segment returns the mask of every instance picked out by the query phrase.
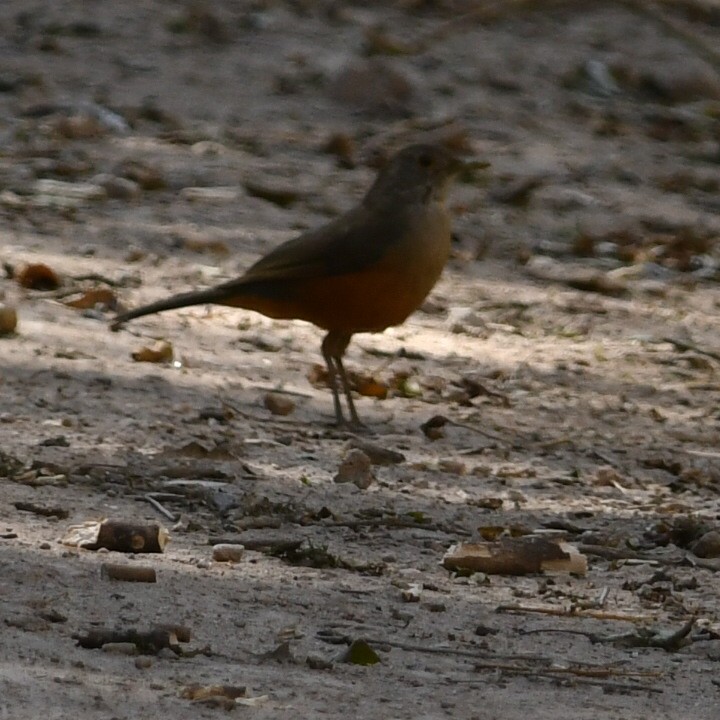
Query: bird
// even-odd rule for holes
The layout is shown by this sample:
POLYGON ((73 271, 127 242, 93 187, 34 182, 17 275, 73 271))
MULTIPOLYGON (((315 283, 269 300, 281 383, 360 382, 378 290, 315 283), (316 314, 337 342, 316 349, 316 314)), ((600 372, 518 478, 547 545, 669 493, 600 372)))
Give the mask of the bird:
POLYGON ((406 145, 388 160, 361 201, 349 211, 326 224, 280 244, 254 263, 239 277, 207 289, 181 293, 116 315, 110 324, 113 331, 133 318, 199 304, 215 304, 252 310, 274 319, 298 319, 310 322, 326 332, 320 348, 327 368, 337 426, 362 428, 342 359, 354 333, 378 333, 401 324, 421 305, 438 280, 449 257, 451 246, 451 215, 445 202, 451 182, 465 167, 484 167, 486 163, 465 161, 439 144, 406 145), (345 396, 349 417, 345 419, 340 398, 340 389, 345 396))

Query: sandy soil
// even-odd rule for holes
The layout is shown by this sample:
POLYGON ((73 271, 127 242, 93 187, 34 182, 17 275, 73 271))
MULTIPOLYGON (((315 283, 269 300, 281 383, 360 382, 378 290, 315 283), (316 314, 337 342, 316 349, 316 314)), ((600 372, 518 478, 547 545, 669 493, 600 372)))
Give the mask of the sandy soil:
MULTIPOLYGON (((225 2, 212 4, 129 0, 124 3, 6 0, 0 5, 0 252, 5 269, 0 301, 19 310, 17 333, 0 338, 0 718, 214 718, 224 709, 181 697, 190 685, 243 685, 251 717, 514 718, 718 718, 720 617, 716 529, 720 515, 719 265, 720 81, 711 66, 654 20, 611 4, 460 16, 463 3, 225 2), (389 398, 357 397, 358 409, 370 430, 360 438, 333 428, 330 392, 316 380, 321 332, 301 322, 277 322, 240 310, 196 308, 140 319, 118 333, 108 332, 109 307, 77 309, 66 304, 92 288, 106 288, 125 307, 231 277, 276 243, 336 216, 362 196, 379 156, 408 142, 431 138, 492 162, 491 171, 461 183, 452 194, 457 240, 449 267, 426 305, 401 328, 353 339, 347 365, 389 388, 389 398), (493 526, 510 533, 552 532, 586 551, 588 574, 454 577, 439 565, 451 544, 490 535, 493 526), (172 533, 165 554, 135 556, 71 548, 59 543, 69 526, 104 517, 162 522, 172 533), (98 628, 151 628, 160 622, 188 626, 193 637, 180 654, 132 655, 126 647, 79 648, 76 636, 98 628), (357 440, 403 454, 400 463, 374 466, 369 489, 333 482, 341 460, 357 440), (152 565, 156 584, 103 581, 99 565, 109 561, 152 565), (61 276, 59 289, 22 289, 16 276, 30 263, 45 263, 61 276), (174 363, 140 364, 130 354, 160 338, 173 344, 174 363), (370 667, 339 661, 349 642, 367 639, 382 661, 370 667), (220 539, 243 543, 247 552, 238 564, 213 562, 211 545, 220 539), (273 415, 264 405, 271 390, 294 403, 290 415, 273 415), (438 414, 451 421, 431 440, 420 427, 438 414), (662 639, 696 619, 683 641, 662 639), (153 492, 171 519, 147 501, 153 492), (296 553, 271 553, 291 543, 296 553)), ((718 47, 720 9, 668 13, 701 42, 718 47)))

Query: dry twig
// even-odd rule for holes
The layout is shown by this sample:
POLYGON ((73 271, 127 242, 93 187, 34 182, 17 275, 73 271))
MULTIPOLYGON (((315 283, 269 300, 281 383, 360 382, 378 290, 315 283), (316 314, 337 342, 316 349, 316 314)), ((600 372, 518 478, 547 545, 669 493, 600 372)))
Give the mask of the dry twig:
POLYGON ((535 606, 513 605, 501 605, 496 608, 496 611, 501 613, 524 614, 540 614, 567 617, 590 618, 604 620, 612 620, 639 623, 645 623, 653 619, 647 616, 625 614, 587 609, 559 608, 535 606))

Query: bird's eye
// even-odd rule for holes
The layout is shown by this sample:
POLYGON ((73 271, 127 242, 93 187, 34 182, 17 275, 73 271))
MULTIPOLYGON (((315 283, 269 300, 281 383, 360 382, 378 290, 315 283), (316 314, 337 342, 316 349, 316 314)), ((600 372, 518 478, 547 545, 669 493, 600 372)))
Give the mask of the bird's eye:
POLYGON ((419 156, 418 161, 419 165, 424 168, 429 168, 433 163, 433 159, 430 154, 424 153, 419 156))

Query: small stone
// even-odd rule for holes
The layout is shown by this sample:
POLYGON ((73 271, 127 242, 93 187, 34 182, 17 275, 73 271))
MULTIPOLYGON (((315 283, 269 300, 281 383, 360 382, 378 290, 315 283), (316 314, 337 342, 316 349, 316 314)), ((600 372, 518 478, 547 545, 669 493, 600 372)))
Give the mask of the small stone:
POLYGON ((306 663, 309 668, 316 670, 323 670, 332 668, 333 662, 319 655, 309 654, 306 659, 306 663))
POLYGON ((438 469, 451 474, 461 476, 467 473, 466 465, 462 461, 446 458, 438 460, 438 469))
POLYGON ((140 185, 132 179, 121 177, 107 173, 103 173, 94 177, 93 182, 103 188, 107 194, 108 198, 123 200, 133 200, 138 198, 141 193, 140 185))
POLYGON ((711 530, 700 537, 692 547, 692 551, 697 557, 706 558, 715 558, 720 557, 720 531, 715 530, 711 530))
POLYGON ((63 198, 76 201, 87 201, 104 200, 107 196, 106 191, 99 185, 92 183, 75 183, 45 178, 37 180, 34 187, 35 192, 39 195, 63 198))
POLYGON ((245 549, 245 547, 241 544, 237 544, 222 543, 213 546, 212 556, 214 561, 221 562, 238 562, 242 559, 245 549))
POLYGON ((414 603, 419 602, 421 597, 422 591, 422 584, 418 583, 412 583, 405 589, 401 593, 401 597, 404 602, 410 603, 414 603))
POLYGON ((70 443, 66 436, 62 435, 53 437, 47 438, 39 442, 38 445, 41 447, 70 447, 70 443))
POLYGON ((364 440, 356 439, 350 440, 350 448, 359 450, 366 454, 370 459, 371 463, 375 465, 391 465, 401 463, 405 461, 405 456, 401 453, 379 444, 364 440))
POLYGON ((165 188, 167 184, 165 178, 160 170, 156 167, 152 166, 140 161, 126 160, 119 165, 117 172, 123 177, 133 181, 138 184, 141 189, 148 191, 160 190, 165 188))
POLYGON ((0 303, 0 335, 7 335, 15 332, 17 325, 17 312, 15 308, 0 303))
POLYGON ((455 334, 467 334, 476 336, 482 334, 487 328, 486 321, 482 314, 470 307, 461 306, 449 308, 448 315, 447 324, 451 332, 455 334))
POLYGON ((180 192, 180 197, 190 202, 233 202, 237 201, 241 194, 239 188, 235 187, 185 187, 180 192))
POLYGON ((296 406, 292 399, 279 393, 269 392, 264 396, 264 406, 274 415, 286 416, 290 414, 294 411, 296 406))
POLYGON ((142 656, 135 659, 134 664, 137 669, 148 669, 152 666, 153 662, 152 658, 146 656, 142 656))
POLYGON ((344 458, 334 478, 334 482, 339 483, 346 483, 351 482, 361 489, 367 489, 375 479, 372 472, 372 464, 370 459, 367 454, 360 450, 356 449, 351 449, 344 458))
POLYGON ((296 185, 291 184, 286 181, 261 177, 253 177, 245 180, 244 187, 249 195, 259 198, 283 208, 290 206, 302 198, 302 190, 296 185))

